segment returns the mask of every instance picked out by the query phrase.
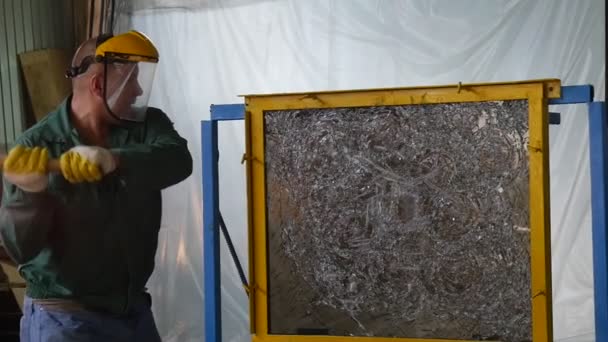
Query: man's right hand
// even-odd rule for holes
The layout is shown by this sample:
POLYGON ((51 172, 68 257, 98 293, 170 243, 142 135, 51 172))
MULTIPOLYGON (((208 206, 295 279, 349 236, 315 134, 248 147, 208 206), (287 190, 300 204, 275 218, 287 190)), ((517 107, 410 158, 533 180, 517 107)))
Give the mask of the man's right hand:
POLYGON ((7 181, 15 185, 26 192, 40 192, 45 190, 48 185, 48 177, 47 173, 49 156, 48 149, 39 147, 33 147, 33 148, 17 145, 10 152, 4 162, 3 168, 4 172, 4 176, 7 181))

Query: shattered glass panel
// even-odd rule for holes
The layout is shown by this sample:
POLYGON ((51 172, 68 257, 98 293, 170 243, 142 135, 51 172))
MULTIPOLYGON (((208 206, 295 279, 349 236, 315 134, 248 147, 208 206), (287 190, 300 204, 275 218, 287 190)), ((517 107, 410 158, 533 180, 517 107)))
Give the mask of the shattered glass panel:
POLYGON ((465 103, 274 111, 264 113, 267 199, 269 324, 271 334, 399 337, 474 340, 531 341, 531 315, 528 200, 528 115, 527 100, 465 103))

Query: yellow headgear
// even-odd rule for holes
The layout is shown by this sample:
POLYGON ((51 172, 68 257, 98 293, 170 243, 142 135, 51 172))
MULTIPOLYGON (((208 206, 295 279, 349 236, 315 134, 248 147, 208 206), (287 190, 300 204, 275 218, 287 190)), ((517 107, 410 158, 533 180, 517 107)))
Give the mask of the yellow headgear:
POLYGON ((150 39, 142 33, 134 30, 128 32, 111 37, 99 44, 96 49, 95 55, 98 60, 108 59, 113 61, 136 62, 143 62, 158 63, 159 55, 158 51, 150 39))

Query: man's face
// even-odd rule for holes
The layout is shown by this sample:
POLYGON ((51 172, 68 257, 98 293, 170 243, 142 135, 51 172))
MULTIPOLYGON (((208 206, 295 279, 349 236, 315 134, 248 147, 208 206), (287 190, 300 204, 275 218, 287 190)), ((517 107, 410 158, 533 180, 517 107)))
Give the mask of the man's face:
POLYGON ((108 68, 108 80, 106 96, 108 103, 115 114, 123 118, 128 119, 133 115, 134 108, 133 107, 136 103, 138 97, 142 95, 143 91, 138 79, 139 73, 139 66, 136 64, 117 64, 108 68))

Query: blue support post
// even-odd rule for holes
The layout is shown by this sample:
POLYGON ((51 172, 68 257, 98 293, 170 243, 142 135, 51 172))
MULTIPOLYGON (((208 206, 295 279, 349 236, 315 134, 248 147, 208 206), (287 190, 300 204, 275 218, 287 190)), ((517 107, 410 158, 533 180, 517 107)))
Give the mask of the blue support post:
POLYGON ((595 327, 596 341, 608 341, 608 237, 607 233, 608 227, 607 214, 608 206, 608 123, 605 102, 591 102, 589 106, 589 123, 590 157, 592 193, 592 230, 594 283, 595 327))
POLYGON ((219 202, 218 179, 218 144, 217 121, 202 121, 201 126, 202 158, 203 208, 203 215, 204 225, 203 229, 204 279, 205 323, 205 342, 221 342, 222 338, 221 327, 220 266, 219 243, 219 202))

